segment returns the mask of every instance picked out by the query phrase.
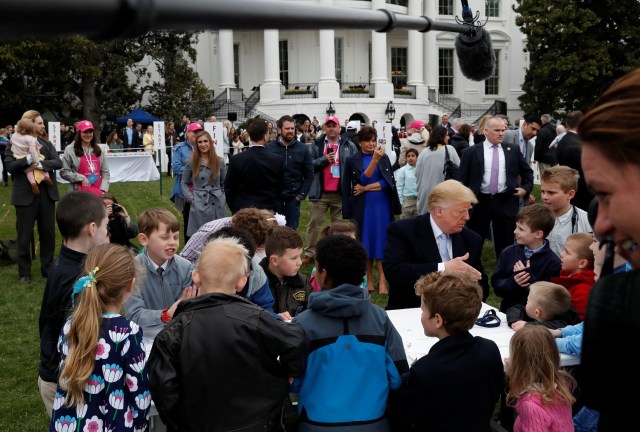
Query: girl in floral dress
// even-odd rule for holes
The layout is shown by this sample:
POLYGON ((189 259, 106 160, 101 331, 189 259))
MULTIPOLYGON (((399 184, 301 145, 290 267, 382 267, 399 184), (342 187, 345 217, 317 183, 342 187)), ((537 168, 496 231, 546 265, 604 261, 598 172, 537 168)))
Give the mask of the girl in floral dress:
POLYGON ((61 372, 54 401, 52 417, 49 430, 53 432, 66 431, 98 432, 103 431, 146 431, 148 424, 148 413, 151 402, 142 331, 137 324, 128 320, 119 313, 123 304, 133 290, 136 273, 133 255, 129 249, 121 245, 108 244, 92 248, 85 261, 85 276, 80 278, 74 286, 72 297, 76 308, 63 328, 58 344, 58 349, 61 354, 61 372))

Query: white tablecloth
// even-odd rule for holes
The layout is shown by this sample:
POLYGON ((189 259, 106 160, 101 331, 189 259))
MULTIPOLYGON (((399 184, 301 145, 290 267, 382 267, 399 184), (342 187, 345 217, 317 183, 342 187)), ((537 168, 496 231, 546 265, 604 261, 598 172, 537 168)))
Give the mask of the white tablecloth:
POLYGON ((152 155, 143 153, 129 153, 121 154, 107 155, 107 162, 110 170, 111 178, 110 182, 156 181, 160 179, 160 175, 153 159, 152 155))
MULTIPOLYGON (((144 153, 121 153, 117 154, 107 154, 107 162, 110 173, 110 183, 144 181, 154 181, 160 179, 160 175, 153 159, 152 155, 144 153)), ((67 183, 58 174, 57 179, 59 183, 67 183)))
MULTIPOLYGON (((421 323, 421 308, 411 308, 386 311, 395 327, 401 335, 409 364, 427 354, 431 348, 438 340, 436 337, 427 337, 424 333, 421 323)), ((500 326, 491 328, 483 327, 476 325, 470 331, 472 335, 486 338, 494 341, 498 347, 503 359, 509 357, 509 342, 514 332, 507 324, 506 316, 495 308, 487 304, 483 303, 480 316, 484 315, 485 311, 489 309, 495 309, 501 320, 500 326)), ((561 366, 567 366, 576 365, 580 363, 579 357, 569 355, 565 354, 561 354, 561 366)))

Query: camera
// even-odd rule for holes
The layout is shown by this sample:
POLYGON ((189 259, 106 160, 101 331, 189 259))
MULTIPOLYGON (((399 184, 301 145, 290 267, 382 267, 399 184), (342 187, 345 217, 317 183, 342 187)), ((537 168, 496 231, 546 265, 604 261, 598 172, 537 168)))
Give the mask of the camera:
POLYGON ((112 210, 112 216, 115 216, 119 214, 123 209, 119 204, 115 203, 114 202, 111 206, 112 210))

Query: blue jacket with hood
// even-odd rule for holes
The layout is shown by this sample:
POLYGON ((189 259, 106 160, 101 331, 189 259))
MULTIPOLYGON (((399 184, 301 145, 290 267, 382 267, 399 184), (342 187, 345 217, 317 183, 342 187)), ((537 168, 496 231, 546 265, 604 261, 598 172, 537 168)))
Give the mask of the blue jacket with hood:
POLYGON ((332 430, 367 431, 387 431, 385 412, 390 390, 399 388, 401 381, 400 375, 409 369, 401 337, 382 308, 371 303, 368 292, 355 285, 344 284, 329 290, 312 293, 309 298, 307 310, 296 316, 293 321, 301 326, 311 346, 305 373, 294 381, 292 392, 299 393, 298 406, 301 422, 300 430, 322 430, 324 426, 332 430))

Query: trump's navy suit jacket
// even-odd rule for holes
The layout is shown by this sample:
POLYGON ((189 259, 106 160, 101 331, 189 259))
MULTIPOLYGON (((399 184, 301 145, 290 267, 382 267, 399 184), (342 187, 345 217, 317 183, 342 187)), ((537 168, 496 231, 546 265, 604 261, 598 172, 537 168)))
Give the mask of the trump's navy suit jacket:
MULTIPOLYGON (((430 213, 419 216, 400 220, 391 224, 387 231, 387 241, 383 261, 383 269, 390 286, 387 310, 420 307, 420 298, 415 294, 414 285, 420 277, 438 270, 438 264, 442 261, 430 221, 430 213)), ((478 270, 483 275, 480 283, 483 290, 483 300, 487 299, 489 292, 488 280, 481 262, 482 241, 479 235, 465 227, 461 232, 451 235, 453 257, 460 257, 468 252, 470 256, 466 263, 478 270)))

